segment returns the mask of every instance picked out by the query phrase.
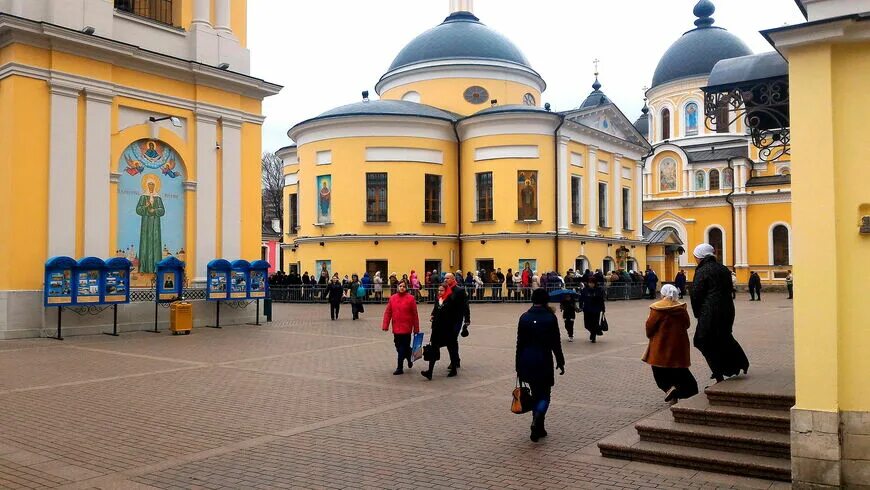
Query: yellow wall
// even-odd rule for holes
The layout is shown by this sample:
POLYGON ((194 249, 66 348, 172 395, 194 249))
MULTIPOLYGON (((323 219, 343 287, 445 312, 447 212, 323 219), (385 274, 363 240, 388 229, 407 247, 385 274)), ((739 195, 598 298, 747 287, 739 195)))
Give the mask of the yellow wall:
POLYGON ((499 105, 523 104, 523 98, 526 93, 532 93, 538 105, 541 106, 541 94, 537 89, 520 83, 502 80, 486 79, 452 78, 419 81, 399 86, 391 89, 381 94, 381 99, 394 100, 401 100, 406 93, 412 91, 418 92, 421 97, 421 103, 464 115, 469 115, 491 107, 490 100, 494 99, 498 100, 499 105), (489 99, 480 104, 470 104, 464 98, 464 93, 466 89, 473 86, 479 86, 485 88, 489 94, 489 99))
POLYGON ((48 185, 49 119, 50 109, 47 85, 44 81, 15 76, 0 80, 0 145, 3 149, 0 153, 0 210, 0 234, 4 237, 0 242, 0 290, 38 289, 42 282, 42 272, 47 253, 48 233, 48 185))
MULTIPOLYGON (((747 244, 748 261, 750 268, 755 265, 772 265, 769 248, 770 242, 770 229, 773 224, 782 222, 791 223, 791 205, 787 203, 772 203, 770 204, 754 204, 747 207, 747 233, 749 237, 747 244)), ((791 251, 792 257, 795 251, 791 251)))
POLYGON ((379 244, 375 245, 373 240, 369 241, 325 242, 323 247, 316 243, 300 244, 296 251, 285 250, 285 268, 297 261, 300 265, 300 273, 316 273, 315 262, 319 260, 331 260, 331 272, 338 272, 340 276, 358 274, 361 278, 366 269, 366 260, 388 260, 389 271, 383 271, 382 276, 386 280, 391 272, 396 272, 401 279, 401 274, 410 274, 411 270, 416 270, 422 282, 425 275, 424 271, 425 260, 441 260, 444 270, 455 270, 455 264, 451 265, 450 261, 451 249, 456 257, 458 247, 455 239, 438 239, 434 246, 431 240, 417 241, 378 240, 379 244))
POLYGON ((362 137, 325 140, 300 146, 298 150, 300 187, 299 192, 300 236, 355 234, 380 234, 413 233, 439 235, 455 235, 457 231, 456 216, 456 200, 449 198, 457 193, 456 166, 450 162, 456 162, 456 144, 448 141, 420 138, 374 137, 362 137), (366 147, 394 147, 442 150, 445 164, 402 162, 366 162, 366 147), (366 173, 387 172, 388 223, 366 224, 366 173), (442 175, 442 225, 424 225, 424 174, 442 175), (332 175, 332 214, 335 224, 320 228, 316 226, 316 178, 322 175, 332 175), (316 165, 316 152, 332 150, 332 165, 316 165))
POLYGON ((247 43, 247 0, 231 0, 231 28, 235 37, 239 40, 241 45, 245 47, 247 43))

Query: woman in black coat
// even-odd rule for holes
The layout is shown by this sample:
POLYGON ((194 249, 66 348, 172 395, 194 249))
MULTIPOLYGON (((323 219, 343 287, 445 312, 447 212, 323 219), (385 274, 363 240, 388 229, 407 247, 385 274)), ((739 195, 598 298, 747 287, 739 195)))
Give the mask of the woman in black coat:
POLYGON ((711 378, 721 381, 727 376, 734 376, 743 371, 748 372, 749 361, 741 346, 734 338, 732 332, 735 315, 734 303, 731 295, 732 283, 730 271, 716 260, 713 247, 707 244, 702 244, 695 249, 694 255, 698 264, 693 280, 693 286, 691 290, 691 302, 693 313, 698 322, 694 338, 694 344, 704 356, 712 372, 711 378))
POLYGON ((551 389, 554 384, 554 368, 553 357, 555 356, 555 365, 560 371, 560 375, 564 374, 565 360, 561 348, 558 320, 553 310, 548 307, 549 294, 543 289, 536 289, 532 295, 533 306, 521 316, 518 324, 516 358, 515 365, 519 380, 529 385, 533 401, 532 420, 530 439, 535 442, 548 435, 545 429, 545 418, 551 396, 551 389))
POLYGON ((329 304, 330 306, 330 314, 331 320, 336 320, 338 319, 340 307, 344 293, 344 289, 345 289, 339 281, 337 272, 333 277, 326 290, 329 304))
POLYGON ((601 329, 601 316, 606 311, 605 300, 605 292, 594 275, 589 280, 586 288, 582 289, 580 293, 581 298, 581 308, 584 313, 584 328, 590 332, 589 338, 592 343, 596 343, 596 336, 604 335, 601 329))

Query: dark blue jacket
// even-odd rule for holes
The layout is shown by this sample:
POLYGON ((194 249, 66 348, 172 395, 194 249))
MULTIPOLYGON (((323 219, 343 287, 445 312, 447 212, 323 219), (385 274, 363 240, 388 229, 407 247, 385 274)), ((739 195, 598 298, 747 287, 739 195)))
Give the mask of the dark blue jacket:
POLYGON ((521 316, 518 324, 516 358, 516 371, 520 379, 524 382, 534 384, 554 385, 554 367, 553 359, 555 355, 556 367, 564 366, 565 360, 561 347, 559 326, 556 316, 549 308, 541 306, 534 306, 521 316))

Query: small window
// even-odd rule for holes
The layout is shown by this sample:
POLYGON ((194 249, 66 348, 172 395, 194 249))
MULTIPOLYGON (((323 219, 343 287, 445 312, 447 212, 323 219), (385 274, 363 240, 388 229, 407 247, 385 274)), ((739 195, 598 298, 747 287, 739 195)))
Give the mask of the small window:
POLYGON ((723 263, 723 234, 721 229, 717 228, 711 228, 708 232, 708 244, 712 246, 714 250, 714 254, 717 260, 721 263, 723 263))
POLYGON ((416 103, 420 103, 421 101, 421 94, 415 91, 409 91, 402 96, 402 100, 416 103))
POLYGON ((718 170, 714 169, 710 171, 709 178, 709 186, 710 190, 716 190, 720 188, 720 174, 718 170))
POLYGON ((476 173, 476 190, 477 212, 477 221, 493 221, 493 189, 492 172, 476 173))
POLYGON ((670 120, 671 118, 669 109, 666 108, 661 111, 661 139, 666 140, 670 139, 670 120))
POLYGON ((773 260, 773 265, 781 266, 790 265, 789 232, 788 228, 783 225, 778 225, 772 230, 773 260))
POLYGON ((388 209, 387 196, 387 173, 366 173, 366 186, 367 206, 366 221, 375 223, 380 222, 387 222, 387 213, 388 209))
POLYGON ((631 228, 631 223, 630 219, 631 213, 631 188, 622 188, 622 225, 623 229, 630 230, 631 228))
POLYGON ((600 227, 608 227, 608 194, 607 196, 608 186, 606 183, 598 183, 598 221, 600 227))
POLYGON ((425 213, 425 223, 441 223, 441 193, 442 177, 438 175, 431 175, 427 174, 425 177, 425 195, 424 199, 425 213))
POLYGON ((578 176, 572 176, 571 181, 571 195, 572 217, 572 223, 577 225, 582 224, 582 177, 578 176))
POLYGON ((288 211, 288 228, 287 232, 292 235, 297 234, 298 228, 298 194, 289 194, 288 211))
POLYGON ((524 105, 529 106, 536 106, 536 99, 534 95, 530 93, 526 93, 523 98, 523 101, 524 105))
POLYGON ((781 176, 790 176, 790 168, 788 167, 783 167, 779 172, 781 176))

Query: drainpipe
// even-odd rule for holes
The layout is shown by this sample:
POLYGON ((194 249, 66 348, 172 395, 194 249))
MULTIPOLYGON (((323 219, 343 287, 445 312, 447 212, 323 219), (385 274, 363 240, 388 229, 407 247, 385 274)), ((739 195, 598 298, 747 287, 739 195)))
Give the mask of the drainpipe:
MULTIPOLYGON (((559 208, 560 204, 559 193, 560 174, 559 169, 559 132, 565 123, 566 119, 564 115, 559 114, 560 122, 554 132, 554 169, 555 195, 558 197, 553 201, 555 202, 554 217, 555 228, 554 247, 554 270, 558 275, 561 272, 559 260, 559 239, 560 235, 559 228, 559 208)), ((566 199, 568 196, 561 196, 566 199)))
POLYGON ((457 159, 457 244, 457 265, 458 269, 462 269, 462 243, 461 239, 463 218, 462 217, 462 193, 461 178, 462 156, 462 145, 458 130, 458 121, 453 123, 453 128, 456 139, 457 159))

